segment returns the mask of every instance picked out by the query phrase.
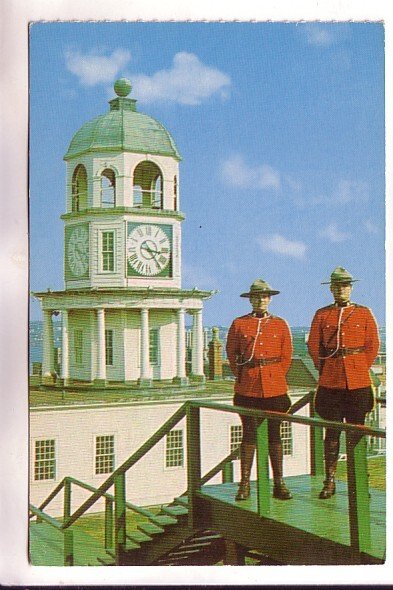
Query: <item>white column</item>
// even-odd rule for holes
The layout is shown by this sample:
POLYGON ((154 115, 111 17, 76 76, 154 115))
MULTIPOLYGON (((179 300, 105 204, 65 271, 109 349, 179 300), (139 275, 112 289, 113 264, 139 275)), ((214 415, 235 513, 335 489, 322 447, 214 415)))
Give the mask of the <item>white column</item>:
POLYGON ((96 381, 101 382, 106 382, 106 371, 105 336, 105 309, 97 309, 97 364, 96 381))
POLYGON ((61 371, 61 377, 63 381, 66 385, 69 378, 69 342, 68 319, 68 310, 62 310, 62 348, 61 371))
POLYGON ((145 387, 151 385, 150 353, 150 346, 149 323, 149 312, 147 308, 141 308, 141 339, 140 348, 141 368, 141 372, 139 382, 140 385, 145 387))
POLYGON ((185 325, 185 310, 180 308, 177 312, 177 335, 176 376, 173 381, 181 385, 185 385, 189 382, 186 376, 186 348, 185 325))
POLYGON ((193 337, 192 360, 192 371, 193 375, 199 379, 204 380, 203 359, 203 350, 204 342, 203 333, 202 310, 197 310, 193 316, 193 337))
POLYGON ((52 381, 52 375, 54 372, 54 338, 52 318, 52 310, 44 310, 43 315, 43 353, 42 374, 44 381, 52 381))

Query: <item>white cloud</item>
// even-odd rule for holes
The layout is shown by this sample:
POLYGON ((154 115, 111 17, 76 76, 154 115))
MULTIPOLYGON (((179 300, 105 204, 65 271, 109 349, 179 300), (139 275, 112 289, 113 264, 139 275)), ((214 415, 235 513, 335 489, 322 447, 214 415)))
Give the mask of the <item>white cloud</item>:
POLYGON ((339 243, 345 241, 350 238, 350 234, 342 231, 339 229, 337 223, 331 223, 320 232, 320 236, 328 238, 331 242, 335 243, 339 243))
POLYGON ((304 259, 305 257, 307 247, 304 242, 290 240, 279 234, 271 234, 271 235, 260 237, 257 240, 263 251, 269 251, 283 256, 287 256, 300 259, 304 259))
POLYGON ((87 54, 83 54, 78 51, 67 51, 65 55, 67 69, 78 77, 81 84, 87 86, 93 86, 99 84, 105 84, 113 81, 116 77, 124 68, 131 59, 131 55, 129 51, 117 49, 111 55, 107 56, 95 52, 91 52, 87 54))
POLYGON ((328 25, 322 25, 315 23, 310 23, 303 26, 302 24, 308 44, 318 46, 328 46, 332 45, 335 41, 335 37, 331 30, 330 31, 328 25))
MULTIPOLYGON (((341 206, 356 202, 366 202, 369 198, 369 188, 367 183, 359 181, 342 180, 337 183, 337 187, 333 189, 331 193, 322 192, 294 198, 294 203, 301 208, 318 205, 337 206, 341 206)), ((317 178, 314 184, 319 183, 317 178)))
POLYGON ((180 52, 174 55, 172 68, 159 71, 150 76, 141 74, 130 76, 134 89, 134 96, 144 102, 170 101, 188 105, 199 105, 203 101, 218 93, 222 99, 228 98, 231 81, 228 75, 215 68, 203 64, 195 54, 184 52, 180 52))
POLYGON ((364 221, 364 225, 368 233, 373 234, 377 234, 379 231, 378 226, 371 220, 369 219, 364 221))
POLYGON ((272 189, 279 190, 281 185, 280 173, 269 165, 265 164, 253 167, 246 163, 242 155, 238 154, 234 154, 222 163, 221 168, 221 175, 224 181, 230 185, 245 188, 249 188, 272 189))

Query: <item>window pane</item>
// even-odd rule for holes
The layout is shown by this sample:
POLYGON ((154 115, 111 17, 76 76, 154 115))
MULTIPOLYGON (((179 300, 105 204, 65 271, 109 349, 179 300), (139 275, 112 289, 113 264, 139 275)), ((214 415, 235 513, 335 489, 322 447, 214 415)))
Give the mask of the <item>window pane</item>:
POLYGON ((156 365, 158 364, 159 356, 159 330, 156 328, 150 330, 150 363, 156 365))
POLYGON ((183 433, 183 430, 173 430, 169 432, 166 438, 166 467, 182 467, 184 463, 183 433))
POLYGON ((102 271, 114 271, 114 234, 113 230, 108 232, 102 232, 102 271))
POLYGON ((35 441, 35 451, 34 474, 34 478, 36 481, 41 480, 51 480, 55 479, 56 475, 55 441, 56 440, 43 440, 35 441))
POLYGON ((108 365, 112 366, 113 364, 113 330, 105 330, 105 341, 106 361, 106 365, 108 365))
POLYGON ((107 435, 103 436, 96 436, 95 474, 104 474, 111 473, 114 469, 114 463, 115 459, 114 454, 114 435, 107 435))
POLYGON ((292 455, 292 446, 293 448, 292 441, 293 443, 292 436, 292 423, 285 421, 281 422, 280 430, 282 442, 283 452, 284 455, 292 455))
POLYGON ((242 439, 242 426, 240 425, 232 425, 230 428, 230 453, 234 452, 240 446, 242 439))

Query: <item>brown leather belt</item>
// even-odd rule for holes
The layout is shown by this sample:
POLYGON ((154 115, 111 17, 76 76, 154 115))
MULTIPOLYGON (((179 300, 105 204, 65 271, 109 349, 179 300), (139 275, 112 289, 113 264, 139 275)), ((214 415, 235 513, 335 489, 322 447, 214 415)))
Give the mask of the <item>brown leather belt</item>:
MULTIPOLYGON (((335 357, 341 357, 349 355, 359 354, 364 352, 366 348, 362 347, 358 347, 360 348, 341 348, 334 354, 332 358, 335 357)), ((334 352, 334 349, 329 350, 331 351, 327 351, 329 355, 330 354, 334 352)))
POLYGON ((246 366, 255 367, 260 366, 264 366, 277 363, 279 363, 283 360, 279 357, 275 357, 277 358, 254 359, 252 360, 247 363, 246 366))

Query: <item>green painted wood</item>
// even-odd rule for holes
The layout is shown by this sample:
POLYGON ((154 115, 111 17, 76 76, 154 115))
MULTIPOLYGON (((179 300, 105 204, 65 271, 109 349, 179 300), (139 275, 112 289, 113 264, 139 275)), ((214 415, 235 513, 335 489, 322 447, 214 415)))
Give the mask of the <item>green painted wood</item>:
POLYGON ((115 552, 117 565, 120 565, 126 542, 126 488, 125 473, 116 474, 114 485, 115 483, 115 552))
POLYGON ((104 535, 105 541, 105 549, 112 549, 113 547, 113 501, 107 498, 105 500, 105 531, 104 535))
POLYGON ((232 483, 234 480, 234 473, 233 462, 231 461, 225 464, 223 469, 222 470, 222 482, 225 483, 232 483))
POLYGON ((174 502, 177 504, 182 505, 186 507, 188 507, 188 496, 180 496, 176 498, 175 498, 174 502))
POLYGON ((166 526, 173 525, 177 523, 177 519, 174 517, 168 515, 162 514, 158 514, 160 515, 155 516, 154 521, 152 520, 150 521, 161 526, 166 526))
POLYGON ((366 436, 359 439, 359 435, 348 432, 346 436, 347 464, 348 492, 349 517, 351 544, 355 552, 370 553, 371 547, 370 510, 370 502, 368 481, 367 454, 367 445, 366 436))
POLYGON ((137 528, 141 531, 146 533, 148 535, 155 535, 164 533, 164 528, 156 525, 157 524, 151 523, 139 523, 137 528))
POLYGON ((37 516, 37 522, 41 522, 43 521, 48 524, 57 529, 61 531, 62 527, 61 523, 54 518, 48 515, 43 512, 38 508, 30 504, 29 507, 30 512, 34 515, 37 516))
MULTIPOLYGON (((340 551, 344 551, 343 559, 358 563, 353 555, 348 517, 348 490, 346 482, 336 481, 336 494, 328 500, 321 501, 318 497, 324 477, 312 477, 308 475, 286 477, 286 479, 294 498, 288 503, 272 498, 270 500, 269 526, 284 525, 311 535, 316 546, 324 541, 330 542, 337 546, 336 557, 340 564, 340 551)), ((264 519, 258 516, 257 483, 251 481, 251 497, 243 502, 236 502, 235 497, 237 490, 237 484, 205 485, 198 494, 218 501, 223 504, 222 511, 227 510, 225 519, 229 519, 233 509, 237 509, 233 528, 239 528, 240 521, 246 527, 247 520, 242 513, 251 513, 256 516, 255 527, 260 528, 264 519)), ((370 508, 371 547, 368 555, 381 562, 384 558, 386 542, 385 519, 386 513, 385 494, 382 490, 371 489, 370 508)), ((281 531, 281 538, 275 541, 278 553, 280 546, 283 557, 288 550, 288 555, 294 563, 297 559, 295 553, 288 546, 288 541, 285 536, 285 527, 281 531)), ((325 557, 316 549, 316 559, 320 559, 322 563, 326 562, 325 557)), ((305 562, 309 563, 313 556, 303 556, 305 562)), ((207 526, 214 528, 216 522, 209 522, 207 526)), ((274 483, 270 480, 270 494, 274 483)), ((326 547, 334 547, 328 543, 326 547)), ((223 530, 218 527, 217 532, 223 530)), ((230 530, 231 523, 227 524, 230 530)), ((299 560, 303 559, 300 553, 299 560)))
MULTIPOLYGON (((29 549, 31 564, 37 566, 64 566, 64 533, 45 523, 38 524, 33 522, 29 528, 29 549)), ((99 559, 106 559, 108 556, 102 544, 97 540, 88 535, 76 525, 72 527, 73 537, 73 566, 100 565, 99 559)))
POLYGON ((140 544, 147 542, 151 542, 153 537, 142 532, 142 531, 137 530, 136 531, 132 531, 132 532, 127 534, 127 539, 128 539, 137 543, 140 544))
POLYGON ((161 511, 170 516, 176 517, 179 516, 183 516, 188 514, 188 508, 178 505, 169 505, 171 506, 166 506, 162 507, 161 511))
POLYGON ((64 538, 64 566, 74 566, 74 558, 73 535, 73 529, 68 529, 63 532, 64 538))
MULTIPOLYGON (((324 452, 323 429, 322 427, 310 427, 310 436, 311 468, 311 475, 316 476, 324 476, 324 452)), ((312 418, 318 418, 315 409, 314 398, 312 398, 310 405, 310 414, 312 418)))
POLYGON ((65 522, 69 519, 71 512, 71 482, 68 478, 64 478, 64 489, 63 510, 63 521, 65 522))
POLYGON ((200 408, 189 405, 187 408, 187 463, 188 488, 189 508, 188 522, 190 528, 195 528, 196 524, 196 510, 195 493, 201 488, 201 452, 200 429, 200 408))
POLYGON ((269 459, 268 450, 268 422, 265 418, 257 429, 257 472, 258 476, 257 485, 257 492, 258 514, 261 516, 267 516, 270 511, 270 493, 269 476, 268 463, 269 459))
POLYGON ((46 507, 57 495, 63 488, 64 486, 65 479, 63 479, 54 489, 43 502, 42 502, 38 508, 42 511, 46 508, 46 507))

